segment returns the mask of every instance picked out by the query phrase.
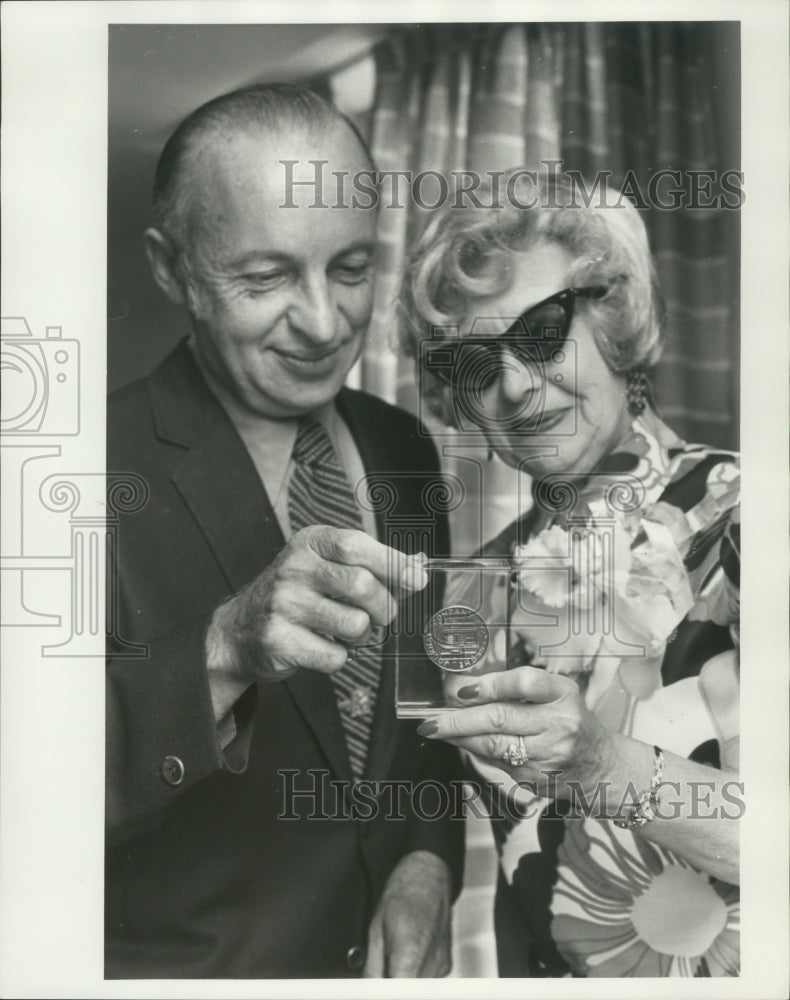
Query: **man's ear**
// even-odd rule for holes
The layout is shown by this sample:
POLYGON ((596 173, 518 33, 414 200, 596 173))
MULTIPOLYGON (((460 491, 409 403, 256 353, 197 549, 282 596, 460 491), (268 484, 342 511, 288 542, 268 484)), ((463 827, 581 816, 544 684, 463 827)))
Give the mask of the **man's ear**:
POLYGON ((186 300, 185 293, 177 266, 178 252, 169 238, 159 230, 155 228, 148 228, 144 235, 146 253, 153 276, 157 284, 170 299, 177 304, 184 304, 186 300))

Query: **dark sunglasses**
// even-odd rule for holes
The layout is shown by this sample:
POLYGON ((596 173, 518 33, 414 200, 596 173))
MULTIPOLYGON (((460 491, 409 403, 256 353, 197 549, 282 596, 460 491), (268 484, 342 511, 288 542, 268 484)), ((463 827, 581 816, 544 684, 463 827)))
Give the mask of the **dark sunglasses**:
POLYGON ((557 352, 568 336, 577 298, 600 299, 609 291, 609 287, 595 286, 564 289, 527 309, 498 337, 471 337, 424 342, 422 360, 423 368, 440 380, 458 390, 473 388, 478 391, 487 389, 499 379, 503 370, 502 354, 505 349, 526 363, 541 364, 558 362, 557 352))

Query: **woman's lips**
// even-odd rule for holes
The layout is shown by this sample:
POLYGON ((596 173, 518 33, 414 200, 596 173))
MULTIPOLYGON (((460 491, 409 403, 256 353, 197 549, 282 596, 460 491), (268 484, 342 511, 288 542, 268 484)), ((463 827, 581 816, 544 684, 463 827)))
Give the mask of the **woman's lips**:
POLYGON ((522 422, 518 423, 514 429, 517 433, 521 432, 534 433, 546 433, 555 427, 564 417, 569 412, 571 408, 567 407, 559 409, 540 413, 522 422))

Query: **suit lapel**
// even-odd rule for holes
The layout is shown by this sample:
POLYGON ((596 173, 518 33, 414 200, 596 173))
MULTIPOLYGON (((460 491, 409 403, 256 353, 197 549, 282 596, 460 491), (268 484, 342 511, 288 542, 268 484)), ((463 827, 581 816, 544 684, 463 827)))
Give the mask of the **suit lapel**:
MULTIPOLYGON (((285 543, 279 524, 253 463, 237 431, 203 379, 185 342, 176 351, 151 381, 151 396, 158 436, 185 448, 185 455, 175 469, 172 479, 203 533, 227 581, 230 590, 235 593, 254 579, 277 555, 285 543)), ((336 774, 350 779, 351 773, 343 729, 329 676, 302 669, 284 683, 336 774)))
POLYGON ((189 450, 173 475, 173 481, 201 528, 233 592, 238 591, 252 580, 284 546, 284 539, 272 507, 244 445, 226 415, 218 412, 189 450))
POLYGON ((230 420, 203 378, 185 340, 157 371, 150 381, 150 394, 156 433, 159 438, 184 449, 183 459, 175 464, 171 479, 202 531, 232 591, 242 589, 285 544, 272 507, 244 445, 230 420))

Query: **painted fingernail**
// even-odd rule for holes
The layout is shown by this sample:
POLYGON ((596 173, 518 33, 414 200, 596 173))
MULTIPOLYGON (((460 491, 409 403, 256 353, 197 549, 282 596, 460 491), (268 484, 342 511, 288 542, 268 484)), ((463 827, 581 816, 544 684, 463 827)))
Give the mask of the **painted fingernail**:
POLYGON ((479 685, 475 684, 465 686, 458 690, 457 695, 460 698, 470 700, 477 697, 479 693, 479 685))
POLYGON ((421 736, 428 737, 432 736, 438 731, 438 723, 435 721, 425 721, 417 729, 417 734, 421 736))

